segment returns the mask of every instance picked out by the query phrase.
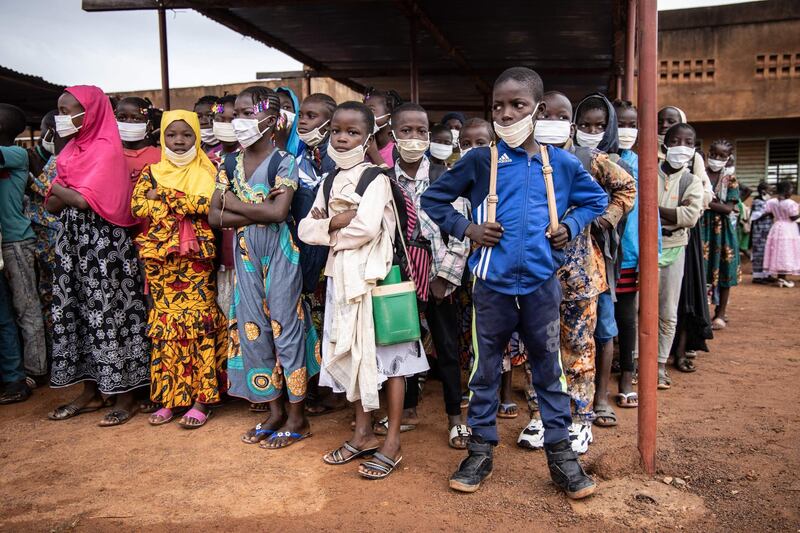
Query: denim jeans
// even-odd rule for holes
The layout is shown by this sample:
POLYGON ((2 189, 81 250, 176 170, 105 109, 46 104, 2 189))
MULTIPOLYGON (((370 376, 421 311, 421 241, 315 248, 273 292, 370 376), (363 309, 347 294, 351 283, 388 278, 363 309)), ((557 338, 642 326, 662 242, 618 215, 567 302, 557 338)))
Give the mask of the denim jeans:
POLYGON ((26 377, 23 367, 23 361, 19 338, 19 332, 17 327, 11 302, 11 293, 4 273, 0 270, 0 377, 5 385, 24 381, 26 377))

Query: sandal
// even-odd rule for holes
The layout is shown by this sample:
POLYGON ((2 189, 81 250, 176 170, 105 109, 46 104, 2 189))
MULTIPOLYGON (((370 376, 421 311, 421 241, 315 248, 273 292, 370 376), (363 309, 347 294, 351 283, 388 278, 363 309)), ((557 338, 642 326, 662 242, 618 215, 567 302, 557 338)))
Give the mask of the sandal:
POLYGON ((115 409, 107 413, 97 425, 101 427, 110 427, 122 425, 128 422, 138 411, 138 406, 130 411, 123 409, 115 409))
POLYGON ((15 403, 23 402, 27 400, 32 394, 31 389, 26 386, 16 391, 5 391, 0 397, 0 405, 5 405, 15 403))
POLYGON ((241 440, 246 444, 257 444, 274 434, 276 430, 270 429, 264 429, 261 422, 254 427, 246 433, 241 436, 241 440))
POLYGON ((111 398, 104 400, 101 399, 101 403, 97 405, 87 405, 80 407, 71 403, 59 406, 54 410, 48 414, 48 418, 55 421, 68 419, 82 414, 94 412, 107 407, 111 406, 111 398))
POLYGON ((628 393, 618 393, 615 397, 616 403, 618 407, 625 408, 633 408, 638 407, 638 396, 637 392, 632 392, 628 393))
POLYGON ((373 456, 378 449, 378 447, 370 448, 361 450, 353 446, 349 442, 345 442, 343 445, 327 454, 322 458, 325 463, 331 465, 342 465, 361 457, 368 458, 373 456), (342 454, 345 449, 350 455, 346 457, 342 454))
POLYGON ((166 424, 172 421, 175 416, 171 408, 162 407, 152 414, 148 419, 149 424, 153 426, 158 426, 166 424), (160 416, 161 420, 155 420, 160 416))
POLYGON ((213 411, 209 410, 206 414, 193 407, 183 415, 178 423, 178 425, 185 429, 196 429, 205 425, 208 419, 213 415, 213 411), (198 420, 199 424, 192 424, 188 423, 188 419, 198 420))
POLYGON ((392 473, 402 460, 402 455, 395 460, 393 460, 378 451, 374 453, 373 460, 362 463, 361 466, 367 469, 379 471, 381 474, 374 474, 368 473, 359 469, 359 474, 366 479, 383 479, 392 473))
POLYGON ((513 403, 501 403, 497 413, 497 417, 501 418, 510 419, 516 418, 519 414, 518 405, 512 402, 513 403))
POLYGON ((261 403, 250 403, 249 410, 249 411, 254 412, 267 412, 270 410, 268 402, 265 402, 261 403))
POLYGON ((160 405, 159 403, 148 400, 146 401, 141 401, 139 404, 139 412, 146 414, 151 414, 156 412, 160 410, 160 405))
POLYGON ((311 432, 309 431, 305 433, 299 433, 287 431, 277 431, 258 446, 263 449, 280 449, 285 448, 295 443, 311 436, 311 432), (277 439, 281 438, 289 439, 284 443, 280 444, 276 444, 277 439))
POLYGON ((610 406, 602 406, 594 408, 595 415, 594 424, 600 427, 614 427, 618 423, 616 414, 610 406))
POLYGON ((467 408, 469 405, 469 401, 470 395, 467 391, 467 393, 462 394, 460 407, 463 409, 467 408))
POLYGON ((718 318, 713 319, 712 323, 711 324, 711 329, 715 331, 724 329, 728 326, 727 325, 726 321, 723 319, 718 317, 718 318))
POLYGON ((463 445, 456 445, 456 439, 460 438, 468 440, 471 435, 471 431, 469 427, 464 424, 457 424, 450 428, 449 437, 449 444, 451 448, 458 449, 467 449, 467 444, 465 441, 463 445))
MULTIPOLYGON (((384 417, 378 421, 374 423, 373 428, 374 433, 380 436, 384 436, 388 434, 388 417, 384 417)), ((401 421, 400 431, 401 433, 411 431, 416 429, 417 425, 415 424, 403 424, 401 421)))
POLYGON ((690 373, 695 372, 697 369, 694 364, 693 360, 686 357, 676 359, 675 366, 680 372, 690 373))
POLYGON ((666 372, 666 369, 663 370, 659 369, 658 374, 658 379, 657 390, 667 390, 671 388, 671 380, 666 372))

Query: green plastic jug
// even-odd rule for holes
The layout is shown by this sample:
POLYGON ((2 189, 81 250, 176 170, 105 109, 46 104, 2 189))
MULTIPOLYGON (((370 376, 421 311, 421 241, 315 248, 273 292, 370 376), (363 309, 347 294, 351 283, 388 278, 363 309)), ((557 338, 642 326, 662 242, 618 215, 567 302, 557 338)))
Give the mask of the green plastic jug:
POLYGON ((383 280, 372 291, 373 314, 375 331, 376 344, 380 346, 386 346, 419 340, 421 335, 417 299, 416 288, 413 281, 402 282, 399 266, 395 265, 383 280))

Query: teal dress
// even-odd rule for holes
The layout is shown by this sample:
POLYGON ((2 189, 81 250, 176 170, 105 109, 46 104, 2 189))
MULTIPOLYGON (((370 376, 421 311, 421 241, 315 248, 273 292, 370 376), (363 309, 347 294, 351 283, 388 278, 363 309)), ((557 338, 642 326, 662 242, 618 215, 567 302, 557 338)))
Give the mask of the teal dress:
MULTIPOLYGON (((736 229, 738 217, 736 213, 725 215, 709 210, 705 211, 701 222, 701 226, 707 283, 711 286, 716 304, 718 288, 728 288, 738 285, 740 274, 739 241, 736 229)), ((739 204, 740 196, 739 185, 734 175, 720 176, 715 186, 715 194, 720 201, 739 204)))

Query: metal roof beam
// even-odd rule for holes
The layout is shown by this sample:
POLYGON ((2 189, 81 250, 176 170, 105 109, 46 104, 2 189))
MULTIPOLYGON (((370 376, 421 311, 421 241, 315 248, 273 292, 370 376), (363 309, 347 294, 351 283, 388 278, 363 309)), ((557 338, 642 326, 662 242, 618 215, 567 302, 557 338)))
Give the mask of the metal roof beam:
MULTIPOLYGON (((406 67, 394 68, 386 68, 377 67, 368 69, 322 69, 268 72, 256 72, 257 79, 274 79, 327 78, 369 78, 392 77, 404 77, 410 75, 410 69, 406 67)), ((608 72, 608 67, 575 68, 571 67, 534 67, 536 71, 542 75, 549 75, 594 76, 608 72)), ((422 68, 419 73, 429 78, 438 77, 447 77, 460 74, 465 74, 462 69, 450 68, 446 69, 428 68, 422 68)), ((497 73, 497 69, 480 69, 475 72, 483 72, 493 75, 497 73)))

